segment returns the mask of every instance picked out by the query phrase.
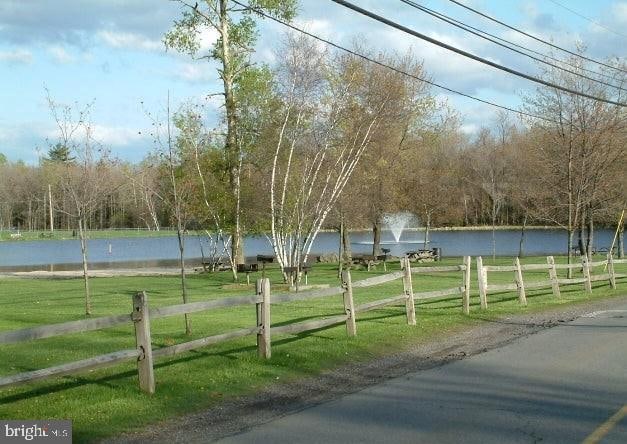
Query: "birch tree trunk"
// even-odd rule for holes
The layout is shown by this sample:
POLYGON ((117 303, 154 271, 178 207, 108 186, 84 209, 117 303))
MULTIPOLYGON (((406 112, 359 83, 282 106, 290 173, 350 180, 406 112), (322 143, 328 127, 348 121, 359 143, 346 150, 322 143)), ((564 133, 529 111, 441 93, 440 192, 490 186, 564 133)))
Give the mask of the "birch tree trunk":
POLYGON ((79 237, 81 249, 82 260, 83 276, 85 296, 85 315, 92 315, 91 297, 89 283, 88 269, 87 254, 87 242, 83 214, 79 213, 78 219, 79 237))

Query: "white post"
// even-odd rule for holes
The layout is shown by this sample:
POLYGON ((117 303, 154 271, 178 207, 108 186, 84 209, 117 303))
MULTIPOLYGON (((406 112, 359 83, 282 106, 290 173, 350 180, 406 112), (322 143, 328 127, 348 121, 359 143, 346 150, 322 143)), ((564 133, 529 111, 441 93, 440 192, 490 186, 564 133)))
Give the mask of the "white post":
POLYGON ((517 256, 514 261, 514 264, 516 268, 515 274, 515 278, 516 282, 519 301, 521 305, 526 306, 527 302, 523 279, 522 270, 519 258, 517 256))
POLYGON ((412 280, 410 263, 409 259, 406 257, 402 259, 403 272, 404 270, 403 281, 404 291, 406 298, 406 309, 407 321, 408 325, 416 325, 415 303, 412 285, 412 280))
POLYGON ((478 285, 479 289, 480 299, 480 303, 481 309, 487 309, 487 270, 485 270, 483 266, 482 257, 480 256, 476 258, 477 265, 478 285))
POLYGON ((470 311, 470 293, 471 271, 471 256, 465 256, 464 261, 465 269, 463 275, 463 282, 464 290, 462 298, 463 298, 463 313, 468 315, 470 311))

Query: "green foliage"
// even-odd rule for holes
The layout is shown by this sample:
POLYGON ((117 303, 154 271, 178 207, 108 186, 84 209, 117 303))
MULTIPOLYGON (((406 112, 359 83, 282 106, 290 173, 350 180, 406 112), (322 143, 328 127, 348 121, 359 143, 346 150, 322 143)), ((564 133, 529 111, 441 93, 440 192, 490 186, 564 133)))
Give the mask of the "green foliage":
POLYGON ((46 161, 54 163, 70 163, 74 161, 76 157, 71 156, 71 152, 70 148, 60 143, 58 143, 49 149, 48 154, 46 161))
POLYGON ((0 153, 0 165, 4 165, 8 163, 8 161, 6 157, 3 153, 0 153))
MULTIPOLYGON (((227 1, 226 16, 221 15, 220 0, 206 0, 192 10, 185 6, 180 19, 175 21, 171 30, 165 34, 163 41, 167 49, 173 49, 194 57, 208 57, 216 60, 223 61, 223 44, 225 36, 220 35, 216 42, 210 54, 198 54, 201 47, 200 37, 203 29, 211 28, 222 34, 222 22, 226 23, 228 30, 229 49, 234 63, 234 71, 245 71, 248 57, 252 51, 258 36, 255 18, 260 16, 249 9, 242 12, 240 6, 227 1), (234 10, 241 11, 235 15, 239 20, 234 20, 234 10)), ((296 15, 296 0, 256 0, 249 2, 251 7, 278 18, 288 21, 296 15)))

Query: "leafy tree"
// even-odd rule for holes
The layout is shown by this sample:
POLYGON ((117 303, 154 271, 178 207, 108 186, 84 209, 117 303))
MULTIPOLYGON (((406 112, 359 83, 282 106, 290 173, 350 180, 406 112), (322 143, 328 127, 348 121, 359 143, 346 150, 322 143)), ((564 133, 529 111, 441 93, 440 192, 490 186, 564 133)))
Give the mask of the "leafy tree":
MULTIPOLYGON (((227 171, 229 187, 235 204, 231 211, 233 256, 236 263, 243 262, 243 256, 240 221, 240 206, 241 182, 240 178, 241 168, 241 145, 239 141, 239 125, 236 90, 238 84, 251 66, 249 59, 257 38, 257 33, 253 10, 244 8, 229 0, 205 0, 193 6, 183 0, 178 0, 183 9, 181 19, 174 22, 173 28, 165 35, 164 42, 166 46, 194 57, 218 62, 220 66, 218 72, 223 84, 223 92, 225 108, 226 132, 224 143, 225 170, 227 171), (198 54, 201 50, 201 36, 204 29, 217 32, 219 37, 208 54, 198 54)), ((249 2, 250 6, 259 11, 287 20, 291 19, 295 14, 296 0, 254 0, 249 2)))
POLYGON ((6 156, 2 153, 0 153, 0 165, 6 165, 8 162, 6 156))

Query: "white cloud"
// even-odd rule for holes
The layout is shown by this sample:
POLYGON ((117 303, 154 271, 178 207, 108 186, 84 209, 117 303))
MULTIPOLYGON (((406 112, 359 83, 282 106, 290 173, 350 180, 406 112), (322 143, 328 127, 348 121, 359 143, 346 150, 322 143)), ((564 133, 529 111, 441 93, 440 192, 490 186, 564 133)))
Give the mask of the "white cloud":
POLYGON ((50 56, 58 63, 64 64, 71 63, 75 61, 75 57, 70 54, 64 47, 57 45, 49 46, 47 51, 50 56))
POLYGON ((26 50, 20 49, 14 49, 16 50, 4 51, 0 51, 0 62, 5 62, 19 64, 28 64, 32 63, 33 57, 31 52, 26 50))
POLYGON ((615 21, 622 23, 627 24, 627 2, 621 2, 614 5, 613 4, 612 11, 612 16, 615 21))
POLYGON ((314 34, 324 37, 330 37, 333 33, 333 26, 330 21, 322 19, 295 19, 294 22, 295 26, 303 29, 314 34))
POLYGON ((219 35, 218 31, 213 28, 208 28, 206 27, 201 30, 199 37, 200 43, 200 52, 204 53, 212 49, 213 46, 217 40, 219 35))
POLYGON ((460 131, 464 134, 469 135, 473 135, 477 134, 480 128, 479 125, 472 123, 468 123, 460 126, 460 131))
POLYGON ((132 49, 146 51, 158 51, 163 49, 163 45, 161 41, 148 38, 142 35, 134 33, 105 30, 101 30, 96 33, 97 38, 106 44, 114 48, 132 49))
POLYGON ((119 126, 108 126, 95 124, 97 125, 92 125, 93 135, 95 139, 106 147, 115 146, 117 147, 122 146, 127 146, 142 139, 142 135, 135 129, 119 126))
POLYGON ((207 63, 201 64, 183 63, 179 64, 174 74, 174 76, 188 82, 203 82, 212 80, 214 76, 214 71, 207 63))
MULTIPOLYGON (((98 124, 91 124, 91 137, 106 148, 115 147, 127 146, 142 139, 142 136, 136 128, 131 128, 123 126, 113 126, 98 124)), ((46 127, 42 126, 37 132, 40 138, 46 140, 55 141, 59 136, 58 128, 47 124, 46 127)), ((79 144, 83 142, 84 132, 75 133, 75 141, 79 144)))

